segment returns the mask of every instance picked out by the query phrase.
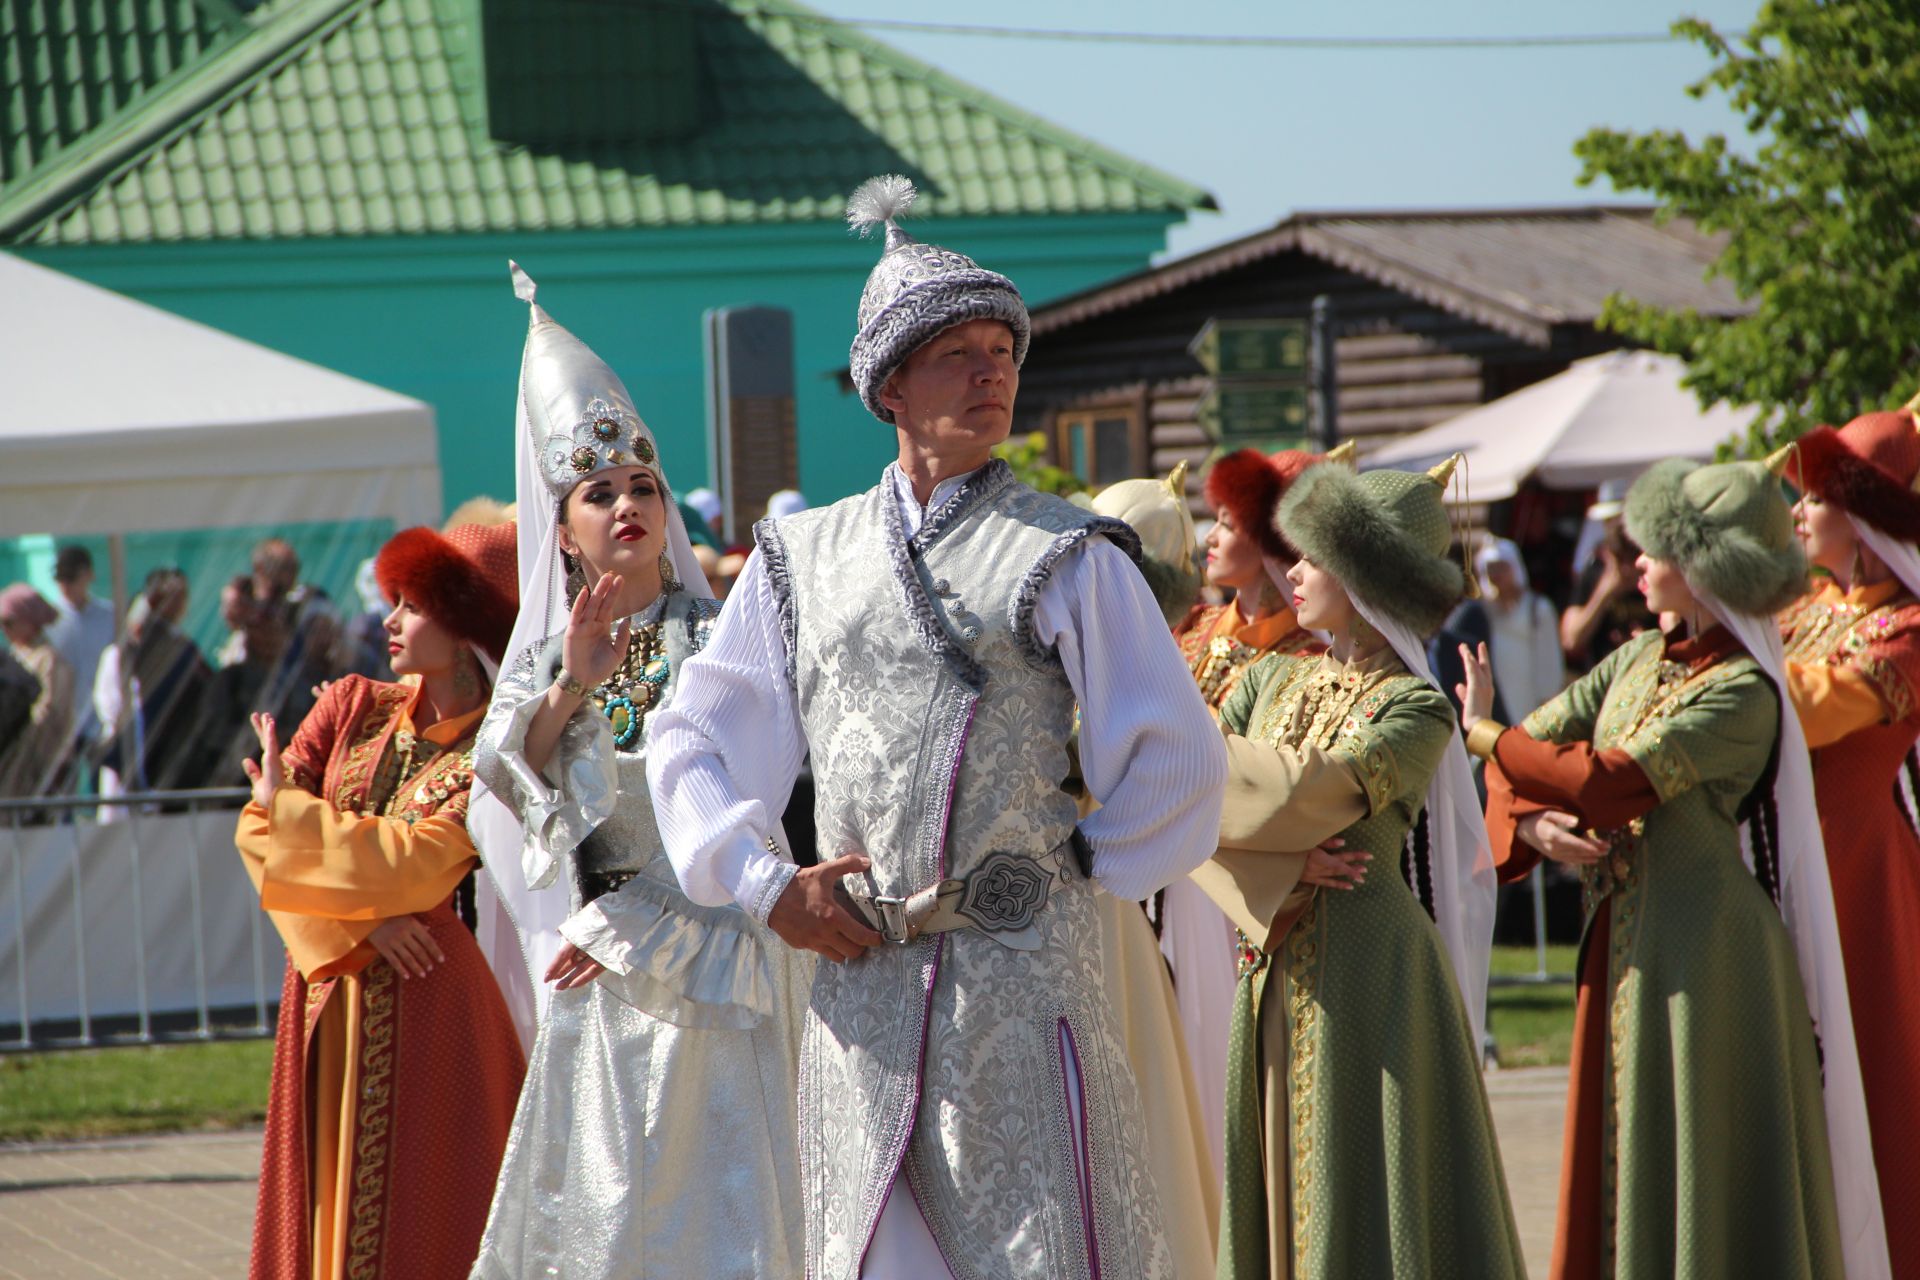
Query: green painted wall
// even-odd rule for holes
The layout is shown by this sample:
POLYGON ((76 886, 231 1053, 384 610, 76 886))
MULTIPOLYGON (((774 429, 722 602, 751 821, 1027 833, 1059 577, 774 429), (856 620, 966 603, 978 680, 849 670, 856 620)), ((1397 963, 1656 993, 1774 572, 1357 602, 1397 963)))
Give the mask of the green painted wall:
MULTIPOLYGON (((710 307, 749 304, 785 306, 794 311, 802 489, 818 504, 864 489, 894 450, 892 434, 838 387, 860 291, 878 253, 878 241, 855 239, 834 223, 794 225, 404 239, 197 243, 13 249, 35 261, 254 341, 425 400, 437 409, 445 490, 449 506, 479 492, 511 498, 513 401, 527 310, 512 296, 505 263, 512 256, 540 283, 542 305, 604 357, 624 380, 661 445, 674 486, 681 492, 707 482, 702 315, 710 307)), ((1034 305, 1144 267, 1178 215, 1154 214, 926 221, 912 230, 1011 276, 1034 305)))

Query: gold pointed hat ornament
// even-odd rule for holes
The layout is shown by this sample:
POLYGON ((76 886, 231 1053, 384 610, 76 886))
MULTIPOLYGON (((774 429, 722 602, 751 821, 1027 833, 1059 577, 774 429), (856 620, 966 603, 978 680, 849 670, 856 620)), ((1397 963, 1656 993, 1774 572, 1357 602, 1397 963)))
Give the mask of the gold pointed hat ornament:
POLYGON ((1904 543, 1920 543, 1920 404, 1918 395, 1899 410, 1861 414, 1842 427, 1819 426, 1767 457, 1766 465, 1778 476, 1904 543))
POLYGON ((1185 617, 1198 597, 1202 576, 1196 560, 1197 538, 1186 495, 1187 462, 1182 461, 1163 479, 1137 479, 1118 482, 1104 488, 1087 506, 1093 513, 1119 519, 1132 527, 1142 542, 1142 559, 1140 567, 1170 626, 1185 617))
POLYGON ((1423 636, 1432 636, 1468 592, 1471 575, 1449 553, 1456 537, 1445 490, 1463 459, 1457 454, 1425 473, 1379 469, 1358 473, 1345 466, 1314 466, 1304 471, 1281 500, 1274 519, 1279 532, 1311 562, 1334 575, 1351 595, 1423 636))

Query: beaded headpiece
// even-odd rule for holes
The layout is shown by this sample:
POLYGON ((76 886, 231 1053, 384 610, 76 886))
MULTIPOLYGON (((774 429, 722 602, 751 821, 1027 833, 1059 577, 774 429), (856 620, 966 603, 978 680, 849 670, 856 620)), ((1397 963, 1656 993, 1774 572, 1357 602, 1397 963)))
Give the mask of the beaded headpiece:
POLYGON ((664 488, 655 441, 618 376, 591 349, 550 317, 536 302, 536 285, 516 263, 510 265, 516 295, 530 305, 530 324, 523 357, 521 392, 540 474, 558 504, 582 481, 605 469, 639 465, 652 469, 664 488))

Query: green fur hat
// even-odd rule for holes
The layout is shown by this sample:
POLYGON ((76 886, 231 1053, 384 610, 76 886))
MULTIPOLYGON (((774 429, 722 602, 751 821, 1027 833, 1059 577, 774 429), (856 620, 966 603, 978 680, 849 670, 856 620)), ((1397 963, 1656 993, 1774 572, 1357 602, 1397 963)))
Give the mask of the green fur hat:
POLYGON ((1274 526, 1303 556, 1338 579, 1351 595, 1427 637, 1435 633, 1468 590, 1463 567, 1448 556, 1453 532, 1444 501, 1445 485, 1457 460, 1450 460, 1426 474, 1380 469, 1357 474, 1343 465, 1314 465, 1293 482, 1277 506, 1274 526))
POLYGON ((1751 461, 1704 465, 1681 459, 1671 459, 1655 464, 1632 485, 1625 503, 1625 525, 1630 536, 1650 556, 1675 563, 1693 588, 1710 593, 1733 610, 1768 616, 1782 609, 1807 590, 1807 563, 1794 532, 1792 514, 1777 481, 1763 463, 1751 461))
POLYGON ((1143 552, 1138 565, 1170 627, 1187 617, 1199 595, 1203 577, 1196 561, 1197 539, 1185 492, 1187 464, 1181 461, 1165 480, 1138 479, 1113 483, 1085 505, 1092 512, 1125 521, 1140 536, 1143 552))

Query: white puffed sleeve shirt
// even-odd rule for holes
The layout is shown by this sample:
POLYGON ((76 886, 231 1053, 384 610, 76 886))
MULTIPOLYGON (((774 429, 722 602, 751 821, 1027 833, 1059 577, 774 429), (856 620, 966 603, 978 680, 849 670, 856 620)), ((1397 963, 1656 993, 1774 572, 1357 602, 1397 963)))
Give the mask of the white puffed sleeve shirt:
MULTIPOLYGON (((1079 751, 1083 780, 1102 807, 1080 825, 1094 851, 1093 877, 1114 896, 1138 900, 1186 874, 1209 858, 1215 847, 1227 769, 1224 745, 1146 583, 1124 552, 1104 538, 1092 538, 1064 559, 1039 593, 1033 624, 1039 643, 1057 652, 1080 707, 1079 751)), ((703 906, 737 903, 763 921, 796 869, 766 849, 765 839, 782 815, 806 752, 796 696, 786 674, 787 654, 778 605, 758 550, 752 552, 724 607, 707 648, 684 664, 673 702, 653 719, 649 731, 648 770, 661 836, 685 893, 703 906)), ((886 471, 908 536, 971 475, 946 480, 923 508, 896 463, 886 471)), ((856 850, 820 850, 823 860, 856 850)))

